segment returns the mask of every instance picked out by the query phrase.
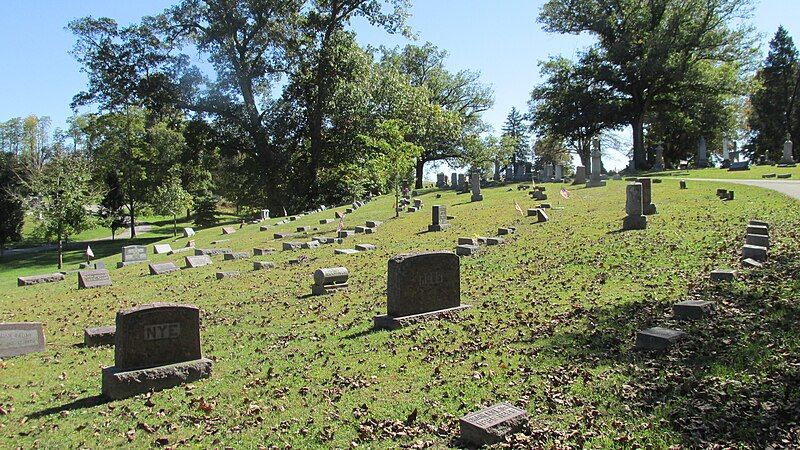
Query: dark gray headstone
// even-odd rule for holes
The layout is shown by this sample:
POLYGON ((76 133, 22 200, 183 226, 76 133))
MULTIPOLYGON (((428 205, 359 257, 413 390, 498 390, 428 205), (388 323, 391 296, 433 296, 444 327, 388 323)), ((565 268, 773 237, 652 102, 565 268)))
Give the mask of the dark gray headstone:
POLYGON ((43 329, 41 323, 0 323, 0 358, 6 358, 45 350, 45 339, 43 329))
POLYGON ((148 265, 149 269, 150 275, 159 275, 166 274, 180 270, 173 262, 168 262, 166 263, 160 263, 154 264, 152 263, 148 265))
POLYGON ((520 432, 528 420, 526 412, 508 403, 500 403, 476 412, 471 413, 460 419, 461 440, 476 447, 480 447, 501 442, 507 435, 520 432))
POLYGON ((114 345, 116 326, 101 326, 103 327, 86 328, 84 331, 84 346, 91 347, 109 345, 114 345))
POLYGON ((387 302, 388 316, 400 317, 459 307, 460 303, 460 266, 459 258, 452 252, 433 252, 431 253, 401 254, 390 259, 388 263, 387 302))
POLYGON ((112 282, 108 270, 104 269, 98 269, 96 270, 86 270, 78 272, 78 285, 79 289, 100 287, 105 286, 111 286, 112 282))
POLYGON ((639 332, 637 333, 635 346, 639 349, 650 350, 663 350, 667 348, 675 342, 685 336, 685 333, 675 330, 658 327, 654 327, 639 332))

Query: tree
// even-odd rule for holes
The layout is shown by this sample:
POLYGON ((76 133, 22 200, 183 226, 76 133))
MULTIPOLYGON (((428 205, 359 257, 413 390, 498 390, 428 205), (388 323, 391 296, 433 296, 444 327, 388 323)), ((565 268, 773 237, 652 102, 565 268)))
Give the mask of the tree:
POLYGON ((117 230, 126 226, 126 215, 124 211, 125 203, 125 199, 122 192, 118 176, 116 172, 111 171, 106 173, 105 182, 105 186, 107 190, 101 201, 98 215, 102 224, 110 228, 112 232, 112 242, 115 238, 115 235, 117 230))
POLYGON ((791 136, 793 142, 800 142, 800 70, 800 63, 797 50, 786 29, 781 26, 771 41, 768 55, 756 77, 756 88, 749 98, 752 107, 748 122, 753 134, 749 143, 751 155, 756 156, 764 155, 776 160, 781 154, 782 145, 787 135, 791 136))
POLYGON ((31 209, 34 217, 38 217, 37 231, 48 239, 55 238, 57 243, 58 268, 63 269, 63 242, 71 236, 91 227, 94 223, 92 215, 87 212, 85 208, 96 200, 91 184, 92 165, 83 155, 60 152, 53 155, 39 172, 32 172, 26 186, 33 198, 31 209))
POLYGON ((193 201, 191 196, 182 186, 181 180, 176 170, 172 170, 169 176, 163 184, 158 186, 155 191, 151 200, 152 205, 155 213, 161 215, 171 215, 173 219, 173 235, 177 236, 177 215, 184 210, 192 207, 193 201))
POLYGON ((399 216, 398 208, 401 182, 407 178, 414 166, 415 159, 422 152, 422 148, 406 140, 405 135, 410 131, 407 125, 396 119, 392 119, 379 123, 377 133, 379 137, 367 136, 362 136, 365 145, 378 151, 379 166, 385 174, 387 183, 395 193, 395 216, 399 216))
POLYGON ((647 167, 644 140, 644 127, 647 116, 659 95, 676 92, 688 71, 705 62, 722 62, 748 59, 753 53, 749 39, 751 28, 744 24, 734 28, 735 21, 749 17, 749 0, 662 0, 621 2, 616 0, 591 0, 575 1, 549 0, 542 8, 539 18, 547 31, 572 34, 589 33, 597 37, 598 42, 580 58, 578 65, 590 70, 592 79, 608 88, 622 101, 621 110, 633 133, 634 160, 637 168, 647 167))
POLYGON ((542 73, 547 80, 533 90, 529 104, 529 116, 532 121, 531 128, 540 136, 545 136, 547 141, 558 135, 566 143, 567 148, 578 155, 583 165, 589 170, 591 166, 591 141, 604 130, 614 128, 621 120, 619 102, 607 86, 593 78, 592 73, 586 66, 578 65, 563 57, 554 57, 539 64, 542 73))
POLYGON ((19 164, 15 155, 4 151, 0 151, 0 218, 0 257, 2 257, 7 243, 22 239, 21 232, 24 221, 24 210, 23 203, 20 199, 20 194, 21 185, 19 177, 21 176, 19 164))
POLYGON ((515 143, 515 150, 512 156, 512 163, 519 161, 526 161, 529 151, 529 145, 528 126, 525 125, 523 114, 518 111, 515 106, 511 109, 502 128, 502 136, 511 138, 515 143))
POLYGON ((534 167, 541 170, 546 164, 561 164, 566 166, 570 166, 571 158, 562 137, 554 135, 545 135, 537 140, 534 145, 533 150, 535 156, 534 167))

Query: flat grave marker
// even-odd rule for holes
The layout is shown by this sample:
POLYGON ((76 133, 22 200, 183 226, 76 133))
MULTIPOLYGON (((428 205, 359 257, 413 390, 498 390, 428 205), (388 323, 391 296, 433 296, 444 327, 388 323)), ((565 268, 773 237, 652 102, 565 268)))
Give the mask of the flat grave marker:
POLYGON ((5 358, 22 355, 30 353, 44 351, 46 343, 43 329, 41 323, 29 322, 16 322, 14 323, 0 323, 0 358, 5 358))

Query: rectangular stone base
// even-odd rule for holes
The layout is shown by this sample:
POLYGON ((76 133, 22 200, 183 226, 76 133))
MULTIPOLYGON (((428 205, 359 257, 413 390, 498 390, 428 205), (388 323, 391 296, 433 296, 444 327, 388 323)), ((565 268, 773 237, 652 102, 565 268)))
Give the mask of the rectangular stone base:
POLYGON ((88 347, 92 347, 108 345, 115 345, 115 338, 116 326, 102 326, 104 327, 86 328, 84 331, 84 346, 88 347))
POLYGON ((157 391, 200 380, 211 376, 213 362, 206 358, 164 366, 127 371, 120 371, 113 367, 104 368, 102 372, 102 394, 106 397, 113 400, 123 399, 151 391, 157 391))
POLYGON ((623 230, 641 230, 646 229, 647 223, 647 217, 643 215, 641 216, 626 216, 623 220, 623 230))
POLYGON ((655 327, 637 332, 635 347, 642 350, 654 350, 659 351, 664 350, 678 340, 685 336, 684 332, 658 327, 655 327))
POLYGON ((132 265, 147 263, 149 263, 149 260, 143 260, 141 261, 135 261, 121 262, 117 262, 117 266, 116 266, 118 269, 132 265))
POLYGON ((471 200, 472 202, 481 201, 483 200, 483 195, 479 194, 474 194, 471 196, 471 200))
POLYGON ((348 285, 346 282, 344 283, 328 285, 322 285, 322 286, 315 284, 311 285, 312 291, 312 295, 316 296, 323 295, 333 294, 335 292, 348 289, 348 285))
POLYGON ((677 303, 673 305, 673 314, 676 319, 697 320, 706 317, 712 313, 714 306, 713 302, 697 300, 688 300, 677 303))
POLYGON ((429 225, 428 227, 428 231, 431 232, 436 232, 445 230, 450 227, 450 224, 442 224, 440 225, 429 225))
POLYGON ((380 329, 395 330, 406 326, 447 316, 458 313, 471 307, 471 305, 461 305, 457 307, 413 315, 400 317, 394 317, 387 315, 374 316, 374 329, 380 329))
POLYGON ((606 186, 606 182, 604 181, 598 181, 590 180, 586 183, 586 187, 589 188, 599 187, 606 186))

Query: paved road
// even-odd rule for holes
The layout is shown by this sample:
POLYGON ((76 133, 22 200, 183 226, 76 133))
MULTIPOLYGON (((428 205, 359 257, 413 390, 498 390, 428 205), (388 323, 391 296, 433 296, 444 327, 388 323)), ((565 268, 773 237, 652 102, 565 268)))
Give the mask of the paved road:
POLYGON ((730 183, 746 185, 759 187, 774 190, 796 199, 800 199, 800 181, 781 180, 753 179, 716 179, 694 178, 685 178, 689 180, 708 181, 730 183))

